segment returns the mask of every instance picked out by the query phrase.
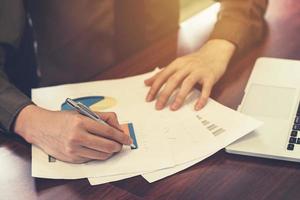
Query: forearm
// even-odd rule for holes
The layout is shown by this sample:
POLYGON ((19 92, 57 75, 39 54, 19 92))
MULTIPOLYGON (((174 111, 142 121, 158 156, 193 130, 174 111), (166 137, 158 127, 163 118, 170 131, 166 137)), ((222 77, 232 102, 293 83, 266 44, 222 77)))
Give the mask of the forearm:
POLYGON ((3 68, 4 68, 5 58, 4 50, 0 47, 0 124, 1 128, 5 131, 13 131, 12 128, 13 125, 17 115, 24 107, 30 104, 32 104, 31 100, 25 95, 17 89, 10 83, 5 74, 3 68))
POLYGON ((26 106, 32 103, 31 100, 10 83, 4 71, 4 66, 9 67, 7 62, 5 50, 9 49, 16 50, 18 49, 20 40, 22 36, 23 32, 25 17, 25 13, 22 0, 1 0, 0 3, 0 128, 6 131, 13 131, 12 127, 17 116, 20 111, 26 106), (6 49, 3 48, 6 47, 6 49))
POLYGON ((200 48, 194 53, 199 53, 203 51, 206 51, 207 48, 214 49, 215 55, 216 55, 215 57, 227 59, 228 58, 230 59, 234 54, 236 52, 237 48, 236 44, 228 40, 222 39, 210 39, 200 48))

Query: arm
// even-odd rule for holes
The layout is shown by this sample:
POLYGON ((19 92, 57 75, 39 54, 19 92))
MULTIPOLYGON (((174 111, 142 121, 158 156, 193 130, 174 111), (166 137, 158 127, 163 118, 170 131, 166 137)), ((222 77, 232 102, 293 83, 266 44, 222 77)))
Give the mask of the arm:
POLYGON ((266 11, 268 3, 268 0, 238 0, 240 1, 232 0, 218 0, 221 2, 221 6, 220 11, 218 15, 218 20, 210 37, 210 39, 223 39, 228 41, 232 43, 237 47, 239 51, 243 51, 252 46, 258 42, 262 40, 265 32, 265 24, 264 15, 266 11))
POLYGON ((20 110, 26 106, 32 103, 30 99, 23 94, 10 83, 4 71, 6 52, 9 48, 11 51, 15 51, 19 44, 20 39, 22 35, 22 31, 24 27, 24 21, 25 15, 23 7, 22 0, 0 0, 0 64, 0 124, 1 128, 5 131, 11 131, 15 119, 20 110))
POLYGON ((16 117, 19 112, 26 106, 32 103, 30 99, 25 95, 23 94, 11 84, 9 82, 5 73, 3 69, 5 61, 5 54, 3 48, 0 47, 0 114, 0 121, 1 129, 6 132, 12 131, 13 124, 16 117))
POLYGON ((171 110, 176 110, 180 108, 189 93, 196 84, 202 85, 201 95, 195 105, 195 109, 199 110, 206 104, 214 85, 222 76, 226 70, 228 63, 236 51, 242 51, 262 38, 264 31, 264 21, 263 17, 267 6, 267 0, 221 0, 221 10, 218 16, 218 20, 209 40, 197 51, 191 54, 178 58, 160 72, 149 79, 145 80, 145 84, 150 87, 145 101, 150 101, 154 100, 159 92, 156 103, 156 109, 160 109, 164 108, 169 98, 177 87, 180 89, 170 107, 171 110))
POLYGON ((98 113, 111 126, 107 126, 96 122, 75 112, 70 112, 50 111, 34 105, 29 98, 23 94, 10 83, 4 71, 4 66, 9 67, 5 57, 7 50, 11 52, 17 51, 19 41, 22 35, 24 25, 25 15, 23 7, 23 0, 0 0, 0 127, 6 131, 14 132, 22 137, 28 142, 38 146, 47 153, 61 160, 75 163, 79 163, 94 160, 104 160, 121 150, 123 144, 131 144, 132 142, 129 136, 125 134, 121 131, 117 118, 113 113, 98 113))

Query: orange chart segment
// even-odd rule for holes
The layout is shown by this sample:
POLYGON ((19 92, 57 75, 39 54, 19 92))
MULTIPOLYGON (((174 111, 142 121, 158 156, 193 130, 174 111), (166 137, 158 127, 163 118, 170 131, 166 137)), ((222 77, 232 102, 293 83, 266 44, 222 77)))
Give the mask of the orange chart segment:
POLYGON ((116 99, 115 99, 111 97, 104 97, 104 99, 90 106, 90 109, 96 111, 100 111, 111 108, 117 105, 117 103, 116 99))
MULTIPOLYGON (((82 97, 74 99, 72 99, 76 102, 79 102, 85 105, 94 111, 102 111, 113 107, 117 105, 117 101, 116 99, 112 97, 98 96, 85 96, 87 97, 82 97)), ((72 110, 72 109, 65 101, 61 106, 61 110, 72 110)))

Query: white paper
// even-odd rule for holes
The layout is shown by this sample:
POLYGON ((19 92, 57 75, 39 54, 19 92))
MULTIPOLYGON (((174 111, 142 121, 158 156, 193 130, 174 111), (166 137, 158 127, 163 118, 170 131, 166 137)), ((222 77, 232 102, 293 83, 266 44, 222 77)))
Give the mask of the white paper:
POLYGON ((138 95, 139 93, 135 88, 138 81, 139 88, 144 88, 144 93, 146 88, 143 83, 145 75, 136 77, 130 78, 130 80, 122 79, 111 81, 102 81, 78 84, 71 84, 38 89, 32 91, 33 101, 38 105, 45 108, 53 110, 59 110, 61 105, 68 97, 73 98, 85 96, 100 95, 112 97, 118 100, 118 105, 112 110, 117 112, 120 119, 129 121, 133 123, 139 147, 136 151, 129 148, 125 148, 119 153, 106 161, 95 161, 83 164, 72 164, 59 161, 52 163, 48 163, 48 156, 38 148, 34 146, 32 148, 32 175, 36 177, 51 178, 70 179, 89 177, 115 175, 140 172, 140 173, 173 166, 172 154, 166 137, 163 133, 165 128, 162 120, 158 117, 152 122, 158 124, 155 126, 149 123, 145 123, 145 117, 154 110, 144 101, 145 96, 138 95), (147 105, 149 111, 145 110, 144 107, 140 107, 141 104, 147 105), (142 117, 141 109, 146 111, 142 117))
POLYGON ((134 172, 133 174, 117 175, 110 176, 94 177, 94 178, 92 177, 88 178, 89 183, 92 185, 97 185, 107 183, 118 181, 134 177, 140 175, 139 173, 135 174, 134 172))
MULTIPOLYGON (((162 179, 177 173, 186 169, 194 165, 210 156, 214 154, 215 152, 212 153, 212 154, 204 156, 204 157, 196 159, 196 160, 189 161, 189 162, 177 165, 174 167, 166 169, 159 170, 154 172, 147 173, 142 175, 149 183, 153 183, 154 182, 162 179)), ((96 183, 95 181, 94 184, 96 183)))
MULTIPOLYGON (((160 113, 160 115, 165 115, 165 120, 164 123, 169 124, 168 129, 169 138, 171 143, 175 166, 170 168, 164 169, 142 174, 143 177, 150 183, 154 182, 183 170, 205 159, 225 147, 238 138, 243 136, 260 126, 261 122, 223 106, 215 101, 210 99, 207 105, 203 110, 196 112, 193 109, 193 104, 188 104, 183 108, 177 112, 173 112, 173 118, 176 118, 179 123, 176 126, 172 123, 173 119, 168 118, 166 116, 172 114, 167 109, 160 113), (213 135, 212 132, 207 128, 212 124, 216 124, 216 130, 222 127, 225 131, 217 136, 213 135), (210 122, 203 124, 203 120, 210 122), (218 116, 214 115, 218 112, 218 116)), ((96 177, 88 179, 94 184, 102 184, 106 180, 101 177, 96 177)), ((112 181, 133 177, 130 175, 115 177, 112 181)), ((197 96, 197 92, 194 92, 195 96, 197 96)))
POLYGON ((206 107, 200 111, 196 112, 193 108, 195 102, 200 93, 196 90, 190 95, 184 106, 179 110, 175 112, 171 111, 167 108, 161 111, 156 111, 154 102, 146 103, 145 98, 149 89, 144 84, 144 80, 156 72, 152 72, 143 75, 120 79, 57 86, 37 89, 32 90, 33 101, 38 105, 47 109, 54 110, 59 110, 62 103, 68 98, 76 98, 86 96, 105 96, 117 99, 117 105, 104 111, 113 111, 117 113, 120 121, 126 121, 133 122, 139 147, 136 151, 129 148, 124 148, 120 153, 106 161, 95 161, 83 164, 72 164, 59 161, 52 163, 48 163, 48 155, 35 146, 32 147, 32 176, 46 178, 73 179, 88 177, 91 184, 99 184, 123 179, 142 174, 150 183, 173 174, 186 168, 206 158, 229 144, 239 138, 257 128, 261 123, 253 119, 228 108, 210 99, 206 107))
MULTIPOLYGON (((187 121, 190 123, 184 123, 185 129, 185 133, 189 133, 189 137, 183 138, 182 136, 180 140, 174 140, 179 143, 173 145, 176 167, 160 170, 150 173, 143 174, 143 176, 149 183, 159 180, 191 166, 192 165, 208 157, 243 136, 262 125, 262 122, 256 120, 250 117, 226 107, 211 99, 210 99, 206 107, 197 113, 181 116, 183 121, 187 121), (213 133, 221 129, 224 131, 215 136, 213 133), (181 144, 182 148, 176 151, 176 148, 181 144), (193 147, 189 147, 188 144, 193 144, 193 147), (186 141, 186 143, 182 143, 181 141, 186 141), (191 141, 187 140, 191 139, 191 141)), ((185 109, 187 113, 189 108, 188 106, 182 109, 185 109)))

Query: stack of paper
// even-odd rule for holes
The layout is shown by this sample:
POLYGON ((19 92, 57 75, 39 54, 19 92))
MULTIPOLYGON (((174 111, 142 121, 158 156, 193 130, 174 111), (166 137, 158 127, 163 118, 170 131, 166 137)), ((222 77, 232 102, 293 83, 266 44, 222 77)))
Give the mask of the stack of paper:
POLYGON ((171 111, 167 108, 161 111, 154 110, 154 103, 146 103, 145 98, 149 88, 145 87, 143 81, 155 72, 122 79, 75 84, 71 84, 37 89, 32 90, 32 97, 34 102, 40 106, 52 110, 60 110, 62 104, 66 98, 77 98, 89 96, 103 96, 115 99, 117 103, 113 106, 102 111, 113 111, 117 113, 120 121, 133 123, 138 144, 138 149, 133 150, 128 147, 123 148, 121 152, 106 161, 94 161, 83 164, 74 164, 66 163, 61 161, 49 162, 48 155, 38 148, 32 145, 32 176, 44 178, 67 179, 87 178, 92 185, 100 184, 124 179, 135 176, 141 175, 149 182, 153 182, 173 174, 189 167, 215 153, 241 137, 251 132, 260 126, 261 122, 226 107, 211 99, 209 101, 205 108, 198 112, 194 111, 193 106, 200 93, 196 90, 191 94, 183 107, 179 110, 175 112, 171 111))

